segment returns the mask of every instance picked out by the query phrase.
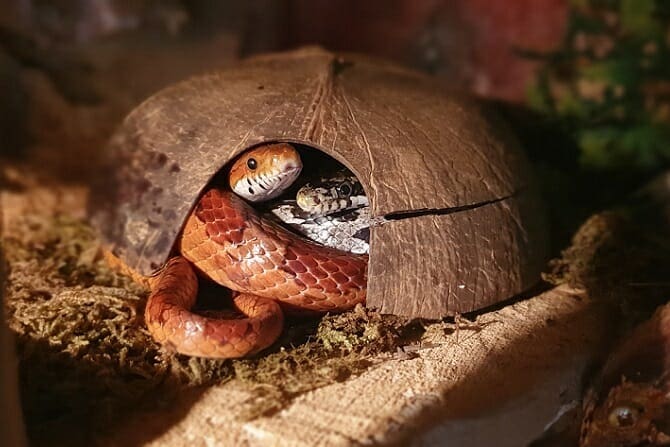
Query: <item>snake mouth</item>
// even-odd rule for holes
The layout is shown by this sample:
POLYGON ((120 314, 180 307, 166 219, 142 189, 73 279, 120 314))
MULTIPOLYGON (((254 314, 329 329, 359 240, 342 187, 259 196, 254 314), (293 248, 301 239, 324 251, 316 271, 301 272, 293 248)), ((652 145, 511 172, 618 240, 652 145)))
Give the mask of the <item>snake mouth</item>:
POLYGON ((290 165, 283 168, 280 173, 276 174, 267 184, 263 185, 260 182, 258 183, 261 188, 266 187, 267 195, 264 200, 267 200, 275 198, 280 195, 294 183, 299 176, 302 170, 302 165, 297 165, 290 165))
POLYGON ((300 174, 303 166, 292 166, 287 168, 283 168, 274 173, 267 174, 261 173, 255 176, 249 176, 239 185, 235 185, 234 190, 236 193, 250 201, 257 202, 269 200, 276 198, 291 186, 300 174))

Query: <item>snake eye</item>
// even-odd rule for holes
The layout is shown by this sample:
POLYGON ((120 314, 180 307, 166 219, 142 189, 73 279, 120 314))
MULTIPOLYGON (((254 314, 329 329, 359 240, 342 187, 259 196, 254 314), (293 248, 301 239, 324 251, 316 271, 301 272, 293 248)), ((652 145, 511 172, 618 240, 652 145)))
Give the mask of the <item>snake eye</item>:
POLYGON ((341 198, 346 198, 350 196, 352 192, 352 186, 348 183, 346 182, 338 186, 337 190, 340 197, 341 198))
POLYGON ((247 161, 247 165, 249 169, 254 170, 257 168, 257 163, 256 159, 252 158, 249 158, 247 161))
POLYGON ((620 428, 624 428, 629 427, 633 425, 637 422, 640 412, 638 409, 632 406, 622 405, 614 408, 610 413, 608 418, 608 422, 614 427, 620 428))

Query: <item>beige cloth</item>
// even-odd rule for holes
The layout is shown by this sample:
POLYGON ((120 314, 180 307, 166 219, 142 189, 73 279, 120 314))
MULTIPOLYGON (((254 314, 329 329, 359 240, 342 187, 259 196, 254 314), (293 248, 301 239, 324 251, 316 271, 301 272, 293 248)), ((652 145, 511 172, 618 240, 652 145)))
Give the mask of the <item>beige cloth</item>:
POLYGON ((383 361, 359 376, 302 395, 277 414, 248 421, 241 418, 246 405, 256 397, 252 392, 235 381, 204 391, 201 395, 188 397, 169 411, 136 416, 121 434, 109 441, 116 443, 135 442, 153 446, 215 446, 219 445, 286 446, 342 446, 372 443, 390 443, 404 445, 472 445, 521 446, 536 438, 563 412, 577 405, 583 386, 582 379, 593 358, 604 347, 607 322, 606 309, 588 299, 579 291, 565 287, 559 287, 533 298, 513 304, 477 318, 479 330, 466 327, 447 335, 444 325, 436 324, 429 328, 425 348, 416 350, 417 357, 397 355, 383 361))

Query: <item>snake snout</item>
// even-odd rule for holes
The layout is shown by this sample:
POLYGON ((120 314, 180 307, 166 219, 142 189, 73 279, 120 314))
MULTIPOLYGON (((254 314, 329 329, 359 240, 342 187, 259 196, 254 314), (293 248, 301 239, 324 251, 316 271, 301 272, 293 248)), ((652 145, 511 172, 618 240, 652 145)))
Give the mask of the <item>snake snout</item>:
POLYGON ((300 158, 290 157, 277 157, 273 160, 276 172, 282 172, 289 173, 295 171, 300 172, 302 168, 302 164, 300 158))
POLYGON ((292 146, 286 143, 275 144, 262 146, 248 151, 240 156, 233 164, 230 170, 229 179, 231 189, 237 194, 247 200, 257 202, 269 200, 278 197, 295 181, 302 171, 302 162, 298 151, 292 146))

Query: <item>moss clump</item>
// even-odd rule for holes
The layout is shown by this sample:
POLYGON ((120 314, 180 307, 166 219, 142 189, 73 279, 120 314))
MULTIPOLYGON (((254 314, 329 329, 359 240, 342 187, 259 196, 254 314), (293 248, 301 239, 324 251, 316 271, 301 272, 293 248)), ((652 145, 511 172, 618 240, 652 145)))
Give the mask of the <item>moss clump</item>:
POLYGON ((407 338, 408 333, 412 326, 400 318, 389 316, 384 316, 368 310, 359 304, 352 312, 323 319, 317 331, 317 339, 327 351, 359 351, 363 353, 377 353, 387 351, 399 346, 401 339, 407 338))
POLYGON ((374 364, 384 360, 379 354, 393 352, 401 346, 417 340, 424 328, 415 322, 410 322, 394 316, 384 316, 358 305, 352 312, 325 316, 319 323, 314 337, 310 337, 307 341, 289 349, 282 348, 278 351, 256 359, 235 361, 233 365, 237 378, 252 385, 256 391, 255 396, 243 413, 247 419, 270 414, 283 408, 294 398, 304 393, 336 382, 340 382, 360 373, 374 364))

